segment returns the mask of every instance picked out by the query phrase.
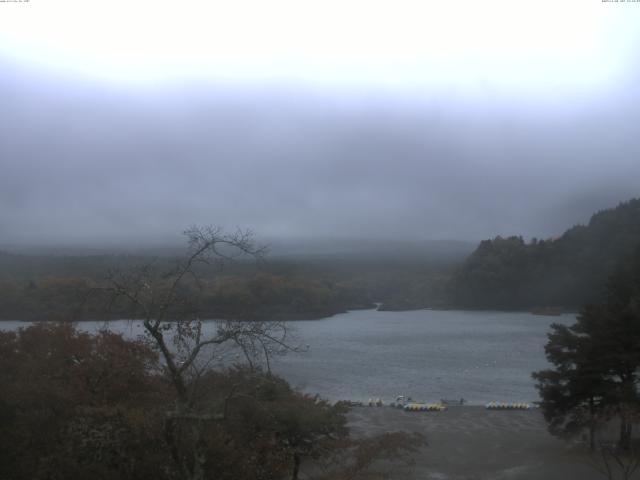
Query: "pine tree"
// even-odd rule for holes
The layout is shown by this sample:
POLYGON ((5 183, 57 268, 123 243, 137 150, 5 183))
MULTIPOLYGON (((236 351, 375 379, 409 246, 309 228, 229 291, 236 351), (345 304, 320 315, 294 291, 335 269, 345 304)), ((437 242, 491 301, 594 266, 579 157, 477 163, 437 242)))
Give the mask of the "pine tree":
POLYGON ((632 416, 630 412, 638 412, 640 401, 638 390, 640 367, 640 249, 630 263, 620 268, 607 284, 607 294, 603 303, 584 307, 580 313, 576 323, 570 327, 554 324, 545 348, 546 356, 554 368, 533 373, 542 399, 541 406, 551 433, 560 436, 572 435, 588 427, 590 434, 590 445, 594 448, 594 435, 598 420, 617 415, 621 421, 619 445, 627 449, 631 438, 632 416))

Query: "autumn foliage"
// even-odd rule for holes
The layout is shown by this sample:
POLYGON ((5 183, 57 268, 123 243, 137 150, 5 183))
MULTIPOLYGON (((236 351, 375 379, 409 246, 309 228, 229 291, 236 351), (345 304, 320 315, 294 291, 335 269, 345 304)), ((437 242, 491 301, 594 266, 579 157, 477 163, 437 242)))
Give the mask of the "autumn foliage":
MULTIPOLYGON (((166 439, 168 412, 173 410, 176 396, 156 352, 143 340, 129 340, 108 331, 91 334, 80 332, 70 324, 41 323, 15 332, 0 332, 0 478, 10 480, 33 479, 164 479, 185 478, 174 458, 191 454, 190 422, 182 421, 171 432, 179 441, 166 439)), ((283 379, 246 367, 237 366, 223 371, 210 371, 201 376, 192 390, 194 414, 214 413, 204 426, 205 435, 201 437, 206 454, 205 477, 225 480, 295 478, 304 462, 333 462, 330 472, 318 467, 311 467, 317 478, 341 478, 343 473, 355 479, 380 456, 411 451, 420 441, 400 434, 362 441, 349 438, 346 416, 348 407, 296 392, 283 379)))

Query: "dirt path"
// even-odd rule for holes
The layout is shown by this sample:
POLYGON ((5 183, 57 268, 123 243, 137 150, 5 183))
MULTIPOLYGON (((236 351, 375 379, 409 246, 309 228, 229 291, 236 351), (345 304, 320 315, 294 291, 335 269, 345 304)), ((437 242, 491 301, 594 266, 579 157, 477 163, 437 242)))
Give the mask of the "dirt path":
POLYGON ((487 410, 482 407, 452 407, 443 412, 406 412, 388 407, 356 407, 350 415, 350 427, 356 436, 401 430, 412 432, 417 431, 426 436, 429 445, 416 459, 416 464, 412 475, 402 479, 441 480, 478 479, 497 480, 504 479, 531 480, 535 479, 550 480, 593 480, 606 478, 587 465, 585 456, 548 434, 544 420, 539 410, 519 411, 497 411, 487 410))

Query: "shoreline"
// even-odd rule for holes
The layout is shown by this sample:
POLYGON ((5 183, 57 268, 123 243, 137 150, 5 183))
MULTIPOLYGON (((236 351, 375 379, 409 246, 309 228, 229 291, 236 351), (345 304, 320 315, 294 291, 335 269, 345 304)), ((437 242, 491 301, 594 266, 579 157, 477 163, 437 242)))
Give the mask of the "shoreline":
POLYGON ((569 444, 550 435, 547 431, 546 424, 539 409, 523 410, 488 410, 481 406, 453 406, 442 412, 409 412, 389 407, 353 407, 348 415, 350 429, 357 438, 393 431, 419 432, 426 437, 428 445, 413 456, 415 463, 410 473, 401 477, 407 480, 492 480, 496 479, 527 480, 564 480, 568 479, 595 480, 603 477, 588 464, 584 446, 569 444))
MULTIPOLYGON (((230 320, 249 321, 265 321, 269 320, 287 322, 314 321, 330 319, 338 315, 356 311, 366 311, 390 313, 398 313, 428 311, 441 312, 470 312, 527 314, 538 317, 561 317, 567 315, 576 315, 579 311, 568 309, 558 314, 553 314, 537 313, 530 310, 522 309, 507 309, 503 310, 499 309, 478 309, 456 308, 434 308, 426 307, 422 308, 400 309, 384 309, 383 303, 380 306, 357 308, 349 308, 335 311, 311 312, 303 314, 276 314, 272 315, 262 314, 258 315, 253 318, 235 318, 226 316, 217 318, 203 318, 202 321, 230 320)), ((49 322, 69 322, 73 323, 90 322, 143 321, 142 318, 125 319, 127 318, 114 317, 110 318, 97 319, 93 318, 71 319, 31 319, 9 318, 0 318, 0 323, 5 322, 21 322, 26 323, 49 322)))

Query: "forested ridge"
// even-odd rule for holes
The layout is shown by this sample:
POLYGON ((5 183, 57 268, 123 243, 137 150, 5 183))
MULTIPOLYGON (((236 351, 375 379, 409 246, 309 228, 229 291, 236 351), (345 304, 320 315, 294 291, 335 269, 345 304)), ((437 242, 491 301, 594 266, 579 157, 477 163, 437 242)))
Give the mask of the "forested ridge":
POLYGON ((461 308, 532 309, 543 307, 561 307, 567 309, 575 309, 601 298, 606 279, 619 265, 624 264, 640 244, 640 199, 632 199, 614 208, 600 211, 593 215, 587 225, 576 225, 557 238, 539 240, 534 238, 529 242, 518 236, 504 238, 499 236, 491 240, 482 241, 476 249, 453 275, 449 285, 450 301, 453 306, 461 308))
MULTIPOLYGON (((239 261, 220 268, 215 266, 201 267, 199 284, 189 284, 197 304, 189 306, 196 309, 202 318, 283 319, 309 319, 326 317, 349 310, 374 307, 374 302, 383 302, 388 309, 406 309, 414 305, 435 304, 444 296, 441 291, 450 275, 453 260, 448 259, 443 264, 429 255, 425 257, 397 258, 366 256, 277 258, 261 264, 239 261)), ((102 292, 110 272, 126 271, 137 265, 147 265, 158 270, 171 270, 176 257, 113 254, 109 255, 41 255, 0 253, 0 320, 85 320, 131 317, 125 305, 108 305, 109 297, 102 292)))
MULTIPOLYGON (((195 304, 188 306, 196 309, 203 318, 230 318, 259 319, 268 318, 289 319, 326 317, 349 309, 374 307, 368 296, 362 289, 345 282, 330 282, 317 279, 304 279, 266 273, 260 273, 249 276, 237 275, 226 275, 216 278, 202 280, 199 285, 192 284, 184 288, 192 289, 195 304)), ((0 280, 0 319, 29 320, 76 320, 122 318, 131 318, 132 313, 128 311, 127 305, 109 304, 109 299, 104 290, 104 282, 90 277, 47 277, 26 280, 0 280)))
MULTIPOLYGON (((221 270, 211 266, 200 271, 200 284, 187 286, 198 290, 198 305, 193 305, 204 318, 291 319, 321 318, 352 309, 373 308, 375 302, 381 302, 387 311, 427 308, 514 309, 528 310, 549 307, 577 310, 584 304, 598 300, 603 293, 606 278, 640 246, 640 199, 633 199, 614 208, 594 213, 587 225, 576 225, 557 238, 524 240, 521 236, 501 237, 483 241, 465 260, 460 252, 442 259, 434 254, 413 252, 409 255, 359 255, 277 258, 257 266, 251 262, 235 262, 221 270)), ((74 320, 129 317, 124 306, 112 305, 106 310, 106 300, 99 292, 110 272, 126 270, 132 266, 145 264, 157 269, 170 269, 176 258, 170 255, 26 255, 0 252, 0 320, 70 319, 74 320)))

